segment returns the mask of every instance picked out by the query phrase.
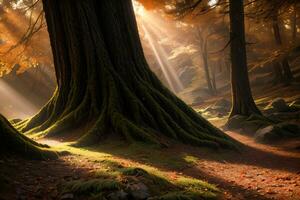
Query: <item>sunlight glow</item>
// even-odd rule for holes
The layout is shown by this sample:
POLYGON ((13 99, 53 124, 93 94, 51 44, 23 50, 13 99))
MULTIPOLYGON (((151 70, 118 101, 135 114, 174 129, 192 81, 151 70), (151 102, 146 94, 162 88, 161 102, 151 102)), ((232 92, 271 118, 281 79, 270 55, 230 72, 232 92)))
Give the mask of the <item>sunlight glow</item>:
POLYGON ((145 10, 142 4, 136 1, 133 1, 134 8, 136 15, 139 27, 141 28, 141 32, 143 32, 152 52, 163 75, 169 87, 173 92, 177 92, 182 91, 184 87, 179 77, 179 76, 175 70, 175 65, 170 62, 168 53, 165 49, 164 44, 162 44, 165 39, 170 40, 173 34, 172 31, 167 28, 168 22, 161 20, 150 11, 145 10))
POLYGON ((27 100, 28 99, 17 92, 19 91, 17 91, 3 80, 0 79, 0 86, 1 100, 0 104, 1 110, 5 116, 9 117, 10 118, 26 118, 32 115, 38 111, 38 108, 33 105, 32 103, 27 100))
POLYGON ((218 0, 209 0, 208 4, 210 7, 214 7, 218 2, 218 0))
POLYGON ((133 1, 133 5, 135 13, 140 16, 144 16, 145 14, 145 9, 143 5, 137 1, 133 1))

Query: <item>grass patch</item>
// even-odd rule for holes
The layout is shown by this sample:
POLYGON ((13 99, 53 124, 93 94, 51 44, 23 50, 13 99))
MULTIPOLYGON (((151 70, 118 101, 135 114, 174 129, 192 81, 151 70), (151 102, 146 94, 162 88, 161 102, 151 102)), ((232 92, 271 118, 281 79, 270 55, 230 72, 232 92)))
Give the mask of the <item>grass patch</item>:
POLYGON ((83 180, 71 181, 69 182, 64 185, 64 188, 63 193, 66 193, 71 192, 77 195, 97 195, 102 192, 107 191, 105 192, 118 190, 121 188, 121 184, 118 182, 114 180, 106 179, 91 179, 93 180, 81 181, 83 180))
POLYGON ((140 145, 115 144, 106 144, 92 148, 84 149, 76 148, 72 146, 65 146, 57 147, 78 155, 92 163, 98 166, 92 173, 93 180, 86 180, 82 179, 65 183, 62 186, 63 193, 70 193, 74 194, 76 198, 87 199, 91 199, 95 198, 102 199, 110 199, 109 195, 120 194, 124 194, 128 195, 128 199, 135 199, 131 187, 133 185, 137 185, 147 190, 146 193, 149 193, 149 199, 177 199, 182 200, 187 199, 191 200, 206 199, 216 199, 220 193, 216 187, 207 183, 178 173, 183 168, 198 164, 199 158, 191 154, 183 153, 175 153, 159 148, 140 145))
POLYGON ((141 185, 146 187, 142 192, 144 192, 149 193, 149 199, 158 200, 186 200, 213 199, 217 199, 219 191, 216 187, 205 182, 192 178, 182 176, 177 179, 171 181, 166 178, 158 176, 140 168, 117 168, 116 171, 109 172, 114 175, 109 176, 107 172, 106 176, 96 178, 91 180, 84 180, 70 181, 63 185, 62 193, 71 193, 75 195, 79 198, 89 198, 100 197, 104 199, 112 195, 120 193, 127 195, 128 199, 134 199, 134 192, 140 192, 138 188, 137 191, 133 191, 130 189, 130 185, 141 185))

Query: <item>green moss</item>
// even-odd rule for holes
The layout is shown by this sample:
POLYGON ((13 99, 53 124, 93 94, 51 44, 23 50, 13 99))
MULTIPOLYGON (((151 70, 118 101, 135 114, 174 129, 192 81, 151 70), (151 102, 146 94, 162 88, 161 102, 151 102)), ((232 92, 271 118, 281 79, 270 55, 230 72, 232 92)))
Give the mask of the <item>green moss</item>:
POLYGON ((26 137, 20 133, 11 125, 7 119, 0 115, 0 154, 16 154, 24 156, 33 159, 47 159, 52 158, 50 159, 56 158, 58 157, 56 152, 49 150, 46 145, 42 145, 37 143, 26 137))
POLYGON ((82 181, 84 180, 79 180, 68 182, 68 183, 64 185, 63 193, 67 193, 71 192, 77 195, 87 195, 98 194, 104 192, 118 190, 121 188, 121 183, 118 182, 114 180, 106 179, 91 179, 93 180, 82 181))
POLYGON ((216 199, 216 195, 202 192, 171 192, 157 197, 149 198, 149 200, 203 200, 216 199))
POLYGON ((214 186, 202 181, 196 179, 185 177, 181 177, 170 182, 165 175, 158 171, 151 171, 151 173, 143 168, 127 167, 120 167, 116 162, 106 161, 102 161, 103 168, 95 174, 97 178, 90 180, 78 180, 69 182, 63 185, 62 193, 74 193, 78 198, 97 199, 105 199, 110 195, 121 191, 126 193, 131 197, 131 191, 128 186, 132 184, 137 184, 142 183, 146 185, 152 198, 149 199, 175 200, 177 199, 182 200, 189 199, 193 200, 204 199, 216 199, 220 191, 214 186))
POLYGON ((149 175, 147 171, 143 169, 139 168, 126 168, 119 170, 121 171, 123 175, 132 176, 147 176, 149 175))
POLYGON ((189 190, 190 191, 196 191, 200 190, 214 192, 219 192, 219 190, 214 186, 203 181, 197 179, 184 177, 181 177, 176 180, 176 184, 179 185, 179 186, 189 190))

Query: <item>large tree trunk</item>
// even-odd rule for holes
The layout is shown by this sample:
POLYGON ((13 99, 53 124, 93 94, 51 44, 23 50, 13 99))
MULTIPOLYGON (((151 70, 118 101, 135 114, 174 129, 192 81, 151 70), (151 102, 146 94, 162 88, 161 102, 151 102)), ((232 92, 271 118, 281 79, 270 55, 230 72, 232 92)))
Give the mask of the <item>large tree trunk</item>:
POLYGON ((161 145, 172 139, 200 146, 225 147, 232 147, 232 140, 222 132, 201 117, 167 89, 161 83, 150 70, 145 60, 138 32, 131 0, 104 0, 100 1, 92 0, 43 0, 44 7, 53 53, 58 85, 58 88, 49 103, 33 118, 20 124, 19 128, 24 132, 41 132, 49 136, 62 135, 64 131, 69 131, 89 125, 84 134, 78 141, 78 145, 89 145, 97 143, 113 133, 119 135, 129 142, 142 141, 161 145))
POLYGON ((0 114, 0 157, 4 155, 18 155, 23 156, 34 159, 41 159, 56 158, 57 156, 55 152, 45 149, 46 146, 44 145, 39 144, 31 140, 18 132, 10 123, 7 119, 0 114))
POLYGON ((239 115, 243 115, 247 116, 253 114, 260 114, 259 108, 258 110, 253 99, 249 81, 247 64, 246 47, 245 36, 244 13, 243 0, 230 0, 230 27, 231 49, 231 60, 232 64, 231 71, 232 97, 232 101, 233 107, 230 116, 239 115))
MULTIPOLYGON (((285 82, 289 82, 293 79, 293 75, 291 71, 289 63, 287 58, 284 58, 281 62, 282 69, 283 73, 283 78, 285 82)), ((283 43, 282 44, 282 40, 279 26, 278 21, 278 17, 276 14, 273 18, 273 32, 276 43, 279 47, 281 47, 283 43)))

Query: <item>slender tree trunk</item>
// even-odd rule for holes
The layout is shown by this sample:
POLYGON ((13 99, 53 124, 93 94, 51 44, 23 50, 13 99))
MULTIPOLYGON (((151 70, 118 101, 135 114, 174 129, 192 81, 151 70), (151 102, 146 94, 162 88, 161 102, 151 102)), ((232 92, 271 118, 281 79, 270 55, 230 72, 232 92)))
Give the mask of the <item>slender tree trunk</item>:
POLYGON ((283 76, 281 64, 277 62, 278 63, 274 63, 273 65, 274 79, 274 84, 275 84, 283 82, 284 78, 283 76))
POLYGON ((208 41, 206 37, 204 40, 203 34, 200 27, 197 27, 197 36, 198 44, 201 50, 201 54, 202 58, 204 71, 205 75, 206 82, 207 84, 208 91, 212 96, 214 93, 213 87, 210 74, 208 59, 207 44, 208 41))
POLYGON ((213 86, 211 80, 209 69, 209 67, 207 55, 207 52, 204 48, 204 52, 202 52, 202 56, 204 67, 205 76, 207 84, 208 90, 211 93, 209 94, 214 94, 213 86))
POLYGON ((58 87, 53 97, 45 107, 33 118, 18 125, 23 132, 39 132, 47 136, 64 135, 76 128, 80 130, 85 126, 82 137, 78 141, 78 145, 89 145, 97 143, 113 134, 118 135, 123 139, 129 142, 141 141, 154 144, 164 144, 172 139, 187 143, 201 146, 220 147, 233 147, 231 139, 200 116, 161 84, 161 83, 150 70, 144 57, 131 0, 43 0, 44 7, 53 54, 58 84, 58 87))
POLYGON ((293 30, 292 34, 292 38, 293 44, 296 44, 297 40, 297 3, 294 3, 294 7, 293 18, 292 20, 294 22, 292 23, 293 25, 292 32, 293 30))
MULTIPOLYGON (((284 58, 281 62, 282 69, 283 73, 284 80, 285 82, 289 82, 293 79, 293 75, 287 58, 284 58)), ((275 15, 273 18, 273 31, 275 40, 277 45, 280 47, 283 45, 280 30, 278 20, 278 16, 275 15)))
POLYGON ((212 80, 213 91, 215 95, 217 93, 216 78, 216 66, 212 66, 212 71, 211 69, 212 73, 212 79, 211 82, 212 80))
POLYGON ((232 97, 232 101, 233 107, 230 116, 239 115, 243 115, 248 116, 252 114, 261 114, 258 108, 257 108, 253 99, 249 81, 247 64, 246 47, 245 36, 244 13, 243 0, 230 0, 230 27, 231 49, 231 60, 232 64, 231 71, 232 97))

